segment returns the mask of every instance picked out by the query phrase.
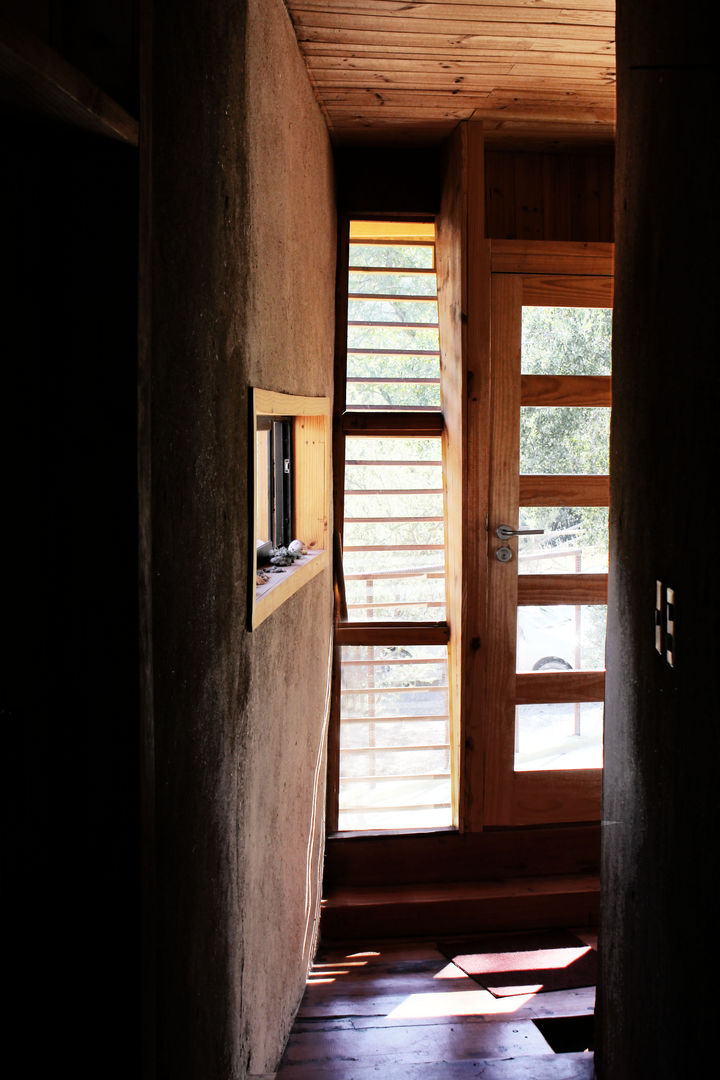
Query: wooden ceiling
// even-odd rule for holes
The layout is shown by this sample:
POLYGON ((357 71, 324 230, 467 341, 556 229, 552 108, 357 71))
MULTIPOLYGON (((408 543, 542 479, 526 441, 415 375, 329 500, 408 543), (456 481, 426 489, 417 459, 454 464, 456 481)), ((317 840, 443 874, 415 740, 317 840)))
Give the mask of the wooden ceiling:
POLYGON ((427 0, 285 0, 308 71, 336 144, 379 143, 431 145, 444 139, 461 119, 482 120, 490 141, 534 137, 570 141, 606 142, 613 139, 615 116, 614 0, 427 0))

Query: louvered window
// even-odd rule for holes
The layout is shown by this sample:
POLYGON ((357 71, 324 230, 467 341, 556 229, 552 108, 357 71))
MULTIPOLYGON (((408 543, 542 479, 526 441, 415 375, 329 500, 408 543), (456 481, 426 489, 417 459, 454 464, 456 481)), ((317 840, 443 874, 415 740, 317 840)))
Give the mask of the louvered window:
POLYGON ((350 222, 348 253, 346 371, 341 467, 337 470, 342 496, 336 505, 341 525, 347 621, 340 629, 337 827, 340 831, 441 827, 452 825, 445 571, 445 511, 438 316, 434 231, 432 223, 350 222))

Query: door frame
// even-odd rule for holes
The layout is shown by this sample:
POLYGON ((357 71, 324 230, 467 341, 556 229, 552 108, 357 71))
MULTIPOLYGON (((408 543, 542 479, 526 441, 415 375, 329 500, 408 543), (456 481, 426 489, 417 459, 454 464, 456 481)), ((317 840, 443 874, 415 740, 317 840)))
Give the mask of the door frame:
MULTIPOLYGON (((584 672, 520 675, 515 674, 514 632, 518 594, 517 573, 503 590, 491 588, 493 576, 506 569, 494 559, 497 542, 488 527, 484 549, 478 551, 479 574, 488 582, 486 601, 487 614, 481 701, 482 750, 473 762, 469 785, 482 790, 481 827, 530 825, 600 820, 602 769, 514 772, 514 703, 511 716, 508 703, 522 694, 534 701, 541 681, 551 681, 576 700, 597 700, 604 687, 604 673, 584 672), (500 633, 510 648, 489 647, 491 635, 500 633)), ((520 487, 514 448, 519 429, 521 382, 510 370, 520 346, 517 321, 512 314, 525 302, 566 294, 571 307, 584 299, 588 306, 612 304, 613 245, 604 243, 490 241, 491 303, 487 385, 491 385, 491 415, 503 417, 503 426, 489 424, 483 438, 480 432, 468 433, 494 466, 487 493, 496 514, 516 514, 520 487)), ((586 575, 576 586, 578 602, 602 603, 606 587, 598 575, 586 575)), ((602 505, 607 497, 607 480, 588 484, 599 491, 586 495, 602 505)))

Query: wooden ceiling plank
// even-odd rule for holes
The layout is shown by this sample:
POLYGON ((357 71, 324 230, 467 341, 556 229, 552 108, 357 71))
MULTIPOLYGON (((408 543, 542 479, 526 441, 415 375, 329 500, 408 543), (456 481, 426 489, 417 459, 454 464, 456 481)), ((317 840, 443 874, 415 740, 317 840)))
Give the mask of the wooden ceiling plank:
MULTIPOLYGON (((482 8, 517 8, 533 11, 573 10, 584 11, 615 12, 615 0, 423 0, 411 0, 412 8, 423 11, 428 18, 433 10, 444 10, 452 6, 465 10, 482 8)), ((286 0, 287 7, 291 10, 298 8, 321 8, 329 10, 346 10, 359 13, 371 5, 383 4, 388 10, 395 10, 406 14, 411 5, 407 0, 286 0)))
MULTIPOLYGON (((465 108, 447 109, 418 108, 418 107, 408 106, 391 110, 378 110, 375 119, 385 122, 392 118, 396 121, 405 121, 417 119, 442 119, 458 121, 469 119, 474 110, 465 108)), ((351 120, 362 121, 368 119, 373 115, 372 110, 341 109, 330 111, 335 123, 351 120)))
POLYGON ((349 51, 351 46, 365 44, 389 46, 394 51, 405 48, 444 48, 464 52, 473 50, 482 55, 483 51, 491 49, 519 54, 523 57, 530 52, 583 53, 602 55, 607 63, 608 56, 614 56, 614 43, 606 39, 581 38, 574 35, 547 37, 530 34, 519 36, 481 33, 455 36, 438 34, 410 34, 361 30, 305 27, 298 30, 298 37, 301 47, 307 42, 337 43, 349 51))
MULTIPOLYGON (((566 24, 554 19, 546 22, 524 18, 516 21, 503 17, 498 19, 454 20, 443 17, 410 19, 402 19, 380 16, 353 15, 323 10, 308 12, 293 8, 293 21, 297 31, 309 29, 324 31, 337 30, 345 32, 362 31, 379 35, 393 33, 405 37, 446 35, 452 38, 478 35, 508 37, 541 36, 564 38, 582 38, 606 41, 614 39, 614 27, 570 23, 566 24)), ((511 9, 497 9, 504 12, 511 9)))
POLYGON ((540 8, 536 3, 523 5, 502 3, 488 4, 471 3, 413 4, 383 0, 363 0, 357 3, 345 0, 328 3, 321 0, 299 0, 288 6, 294 19, 311 21, 316 17, 343 16, 354 19, 365 16, 375 18, 397 18, 412 24, 429 21, 446 23, 457 22, 465 24, 492 21, 528 23, 542 23, 614 27, 614 9, 601 10, 596 7, 576 7, 571 3, 540 8))
POLYGON ((409 105, 416 108, 447 109, 481 107, 485 104, 504 113, 522 110, 529 115, 545 115, 549 110, 556 116, 557 110, 570 116, 579 112, 592 113, 594 119, 599 119, 603 122, 611 122, 614 116, 613 97, 595 94, 579 95, 560 95, 555 92, 549 93, 542 98, 521 95, 518 91, 496 90, 472 90, 452 92, 432 91, 420 91, 386 88, 381 89, 345 88, 325 94, 324 100, 329 110, 368 108, 392 109, 409 105))
MULTIPOLYGON (((377 60, 402 60, 416 61, 428 60, 453 69, 463 70, 469 64, 492 62, 508 63, 508 50, 504 48, 480 48, 466 47, 460 56, 457 49, 449 45, 432 47, 416 46, 404 49, 398 47, 396 43, 383 45, 365 42, 349 43, 341 41, 315 41, 305 40, 300 44, 304 53, 314 63, 317 57, 327 57, 341 64, 371 58, 377 60)), ((611 53, 533 51, 531 56, 525 49, 514 63, 524 63, 556 65, 610 67, 614 70, 614 47, 611 53)))
POLYGON ((399 85, 431 87, 437 85, 448 86, 473 84, 483 81, 509 76, 512 71, 512 63, 491 65, 484 71, 459 75, 454 72, 443 71, 435 67, 408 64, 407 69, 389 68, 382 64, 370 64, 360 68, 330 68, 313 66, 314 78, 319 85, 333 85, 342 86, 358 84, 370 79, 399 85))
MULTIPOLYGON (((509 75, 479 76, 461 83, 445 80, 439 76, 425 75, 425 89, 417 93, 433 94, 442 93, 460 96, 479 93, 504 92, 512 95, 522 91, 536 100, 560 100, 564 97, 585 100, 596 99, 604 105, 612 104, 614 100, 614 83, 584 80, 579 82, 568 79, 526 79, 509 75)), ((417 78, 414 83, 410 77, 398 80, 394 77, 382 76, 377 73, 364 78, 344 79, 317 79, 317 86, 322 88, 324 100, 329 100, 331 96, 346 94, 353 90, 409 92, 417 85, 417 78)))
POLYGON ((523 87, 509 87, 498 87, 490 92, 488 100, 498 108, 503 110, 517 106, 534 109, 540 113, 554 107, 564 110, 583 109, 596 109, 602 116, 604 121, 611 121, 614 116, 614 94, 597 87, 585 93, 562 91, 552 88, 522 93, 523 87), (605 115, 609 108, 611 115, 605 115))
POLYGON ((566 84, 570 89, 587 87, 614 86, 614 77, 601 68, 590 68, 585 71, 574 68, 539 67, 531 74, 526 74, 513 64, 488 64, 481 70, 462 72, 442 70, 438 65, 420 61, 414 64, 410 60, 405 67, 390 67, 381 62, 369 63, 357 68, 317 66, 312 67, 314 79, 318 86, 342 86, 361 85, 372 79, 380 85, 384 84, 428 89, 436 86, 464 88, 470 86, 480 86, 503 79, 519 85, 537 86, 566 84))

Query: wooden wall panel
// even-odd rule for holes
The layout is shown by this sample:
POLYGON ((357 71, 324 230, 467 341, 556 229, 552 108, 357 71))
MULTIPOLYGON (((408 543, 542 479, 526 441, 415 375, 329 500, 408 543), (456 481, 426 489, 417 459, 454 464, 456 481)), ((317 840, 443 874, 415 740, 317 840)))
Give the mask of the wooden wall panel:
POLYGON ((488 150, 486 154, 486 205, 487 237, 494 239, 510 239, 608 242, 613 240, 613 156, 610 152, 574 153, 529 152, 488 150))

